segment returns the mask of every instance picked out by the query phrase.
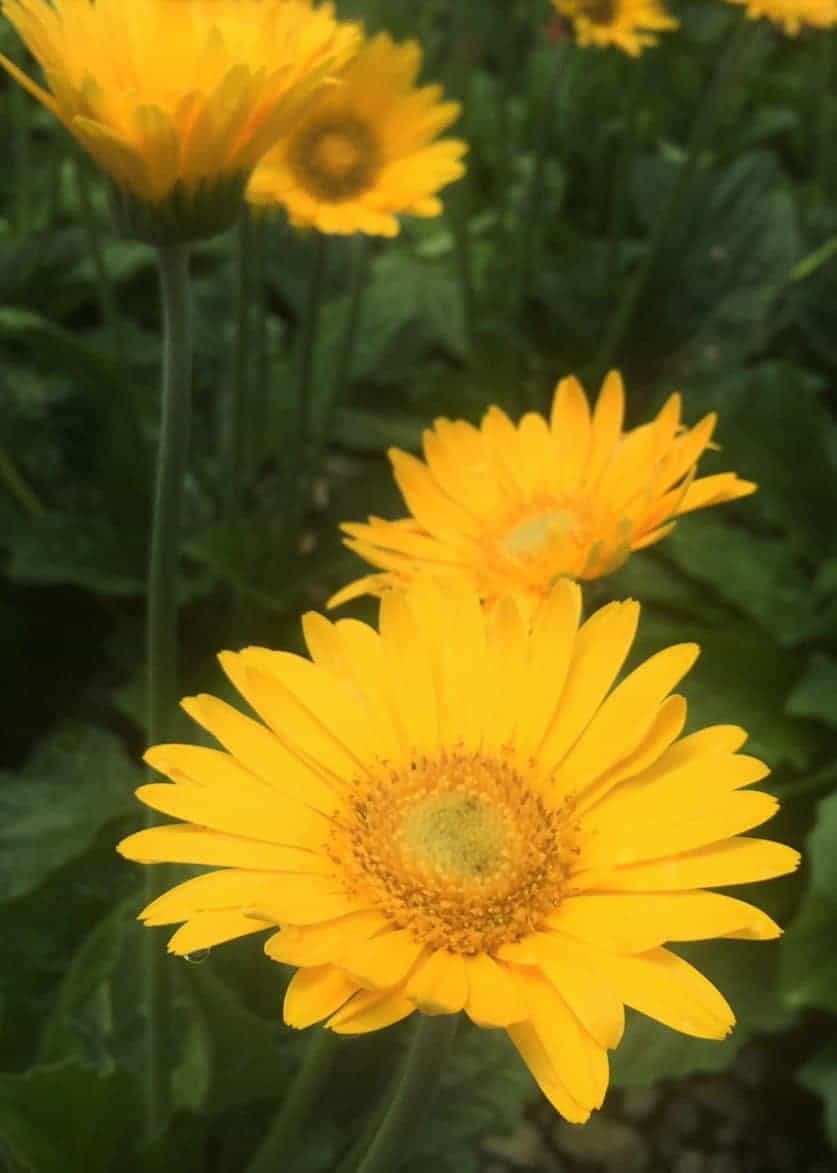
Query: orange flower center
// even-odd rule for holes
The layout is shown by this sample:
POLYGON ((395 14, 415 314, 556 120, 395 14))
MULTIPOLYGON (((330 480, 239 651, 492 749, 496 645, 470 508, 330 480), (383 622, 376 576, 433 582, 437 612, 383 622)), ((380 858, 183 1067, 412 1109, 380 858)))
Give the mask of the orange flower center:
POLYGON ((401 772, 383 765, 355 783, 345 819, 332 835, 330 854, 343 871, 346 884, 358 897, 379 908, 393 925, 410 930, 421 943, 467 955, 494 950, 504 943, 518 940, 542 923, 543 917, 560 902, 567 872, 571 835, 565 812, 548 809, 505 754, 491 756, 455 750, 431 758, 417 757, 401 772))
POLYGON ((365 123, 355 119, 331 119, 305 128, 299 135, 290 152, 290 164, 300 184, 311 196, 319 201, 337 203, 352 199, 373 185, 379 166, 379 149, 371 130, 365 123))

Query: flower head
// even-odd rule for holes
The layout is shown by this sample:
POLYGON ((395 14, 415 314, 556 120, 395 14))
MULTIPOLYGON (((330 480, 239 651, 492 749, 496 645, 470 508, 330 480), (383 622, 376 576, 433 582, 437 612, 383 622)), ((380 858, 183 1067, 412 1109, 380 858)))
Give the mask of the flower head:
POLYGON ((781 27, 786 34, 795 36, 805 27, 829 28, 837 24, 837 0, 728 0, 732 3, 743 4, 746 8, 746 15, 752 20, 766 19, 781 27))
POLYGON ((728 472, 695 480, 696 464, 711 440, 717 417, 710 413, 689 431, 680 427, 680 395, 672 395, 652 423, 623 432, 624 392, 620 376, 612 371, 605 381, 592 414, 580 383, 572 376, 557 384, 550 420, 528 412, 516 427, 500 408, 491 407, 478 429, 463 421, 440 419, 424 435, 424 462, 396 448, 389 452, 396 479, 412 517, 392 522, 372 517, 367 524, 346 524, 347 545, 384 572, 355 581, 334 597, 332 606, 364 593, 377 593, 410 580, 419 570, 431 570, 445 579, 465 574, 488 602, 512 591, 521 591, 534 603, 546 594, 558 578, 594 579, 614 571, 631 553, 663 538, 681 514, 750 494, 757 486, 728 472))
POLYGON ((723 1038, 733 1026, 733 1013, 718 990, 664 943, 718 937, 770 939, 780 930, 760 909, 706 889, 764 879, 795 869, 799 856, 786 846, 742 835, 775 813, 774 798, 745 788, 768 774, 760 760, 737 752, 747 735, 735 726, 714 726, 682 738, 687 704, 672 692, 699 651, 692 643, 671 647, 652 657, 614 686, 634 638, 639 609, 634 602, 609 604, 580 625, 580 588, 562 580, 532 623, 511 596, 489 611, 465 582, 448 588, 422 577, 405 592, 391 592, 381 603, 380 631, 356 621, 307 615, 303 625, 311 658, 257 648, 221 655, 223 667, 260 722, 207 695, 183 701, 187 712, 219 741, 222 750, 165 744, 148 751, 147 761, 172 781, 142 786, 137 796, 154 809, 184 821, 134 834, 119 845, 124 856, 147 863, 175 861, 217 868, 166 892, 141 913, 149 926, 183 922, 168 946, 179 955, 271 927, 267 956, 297 968, 286 993, 285 1019, 299 1029, 320 1021, 339 1033, 362 1033, 389 1025, 413 1013, 465 1013, 480 1026, 505 1028, 553 1105, 570 1120, 582 1121, 602 1102, 608 1080, 607 1050, 619 1044, 625 1003, 682 1032, 704 1038, 723 1038))
POLYGON ((463 174, 464 143, 455 139, 436 140, 439 133, 457 118, 459 104, 442 101, 440 86, 415 87, 423 53, 414 40, 398 45, 384 32, 368 41, 342 74, 341 81, 307 108, 255 171, 247 195, 253 204, 284 206, 293 224, 331 234, 363 233, 392 236, 398 233, 400 214, 433 217, 442 211, 437 191, 463 174))
POLYGON ((244 185, 255 165, 280 134, 299 106, 358 45, 357 27, 336 22, 330 5, 315 8, 306 0, 106 0, 3 0, 3 10, 43 69, 48 89, 43 89, 4 57, 0 59, 14 78, 56 115, 127 197, 176 219, 232 219, 240 206, 244 185))
POLYGON ((661 0, 552 0, 558 13, 571 21, 577 42, 580 46, 602 48, 613 46, 631 56, 638 56, 644 49, 657 43, 659 39, 657 33, 678 28, 678 22, 669 14, 661 0))

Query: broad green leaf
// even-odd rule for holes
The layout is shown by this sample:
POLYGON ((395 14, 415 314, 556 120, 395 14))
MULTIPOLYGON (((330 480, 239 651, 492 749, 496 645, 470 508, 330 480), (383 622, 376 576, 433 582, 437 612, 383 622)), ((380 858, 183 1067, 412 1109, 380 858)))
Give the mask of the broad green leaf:
POLYGON ((813 892, 807 895, 799 911, 787 930, 782 941, 782 992, 788 1005, 795 1008, 814 1006, 837 1014, 837 955, 834 944, 837 939, 837 903, 826 895, 813 892))
POLYGON ((46 513, 29 521, 25 528, 15 535, 10 547, 9 577, 16 582, 43 585, 64 583, 82 587, 101 595, 140 596, 145 592, 144 568, 145 548, 144 536, 119 531, 102 516, 75 516, 59 513, 46 513))
POLYGON ((140 778, 116 736, 98 729, 68 724, 59 729, 37 749, 19 774, 7 773, 0 775, 0 900, 9 901, 31 891, 65 864, 83 854, 92 845, 100 830, 110 821, 135 809, 132 793, 140 778))
POLYGON ((791 692, 787 704, 787 712, 793 716, 816 719, 826 723, 833 727, 837 727, 837 658, 822 652, 814 652, 804 673, 791 692))
POLYGON ((820 802, 817 808, 817 819, 808 841, 808 856, 811 868, 811 883, 814 890, 832 899, 837 899, 837 791, 820 802))
POLYGON ((14 1173, 109 1173, 128 1164, 139 1132, 139 1088, 123 1071, 103 1075, 75 1063, 33 1068, 23 1075, 0 1075, 0 1147, 9 1155, 14 1173))

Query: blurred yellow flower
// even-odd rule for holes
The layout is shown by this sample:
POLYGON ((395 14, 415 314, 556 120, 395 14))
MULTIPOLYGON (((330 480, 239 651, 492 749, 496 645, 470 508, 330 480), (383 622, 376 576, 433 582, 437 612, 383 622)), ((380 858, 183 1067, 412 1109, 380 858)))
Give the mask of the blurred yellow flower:
POLYGON ((571 22, 577 43, 583 47, 605 48, 612 46, 631 56, 638 56, 645 48, 655 45, 659 39, 657 33, 678 28, 679 22, 670 15, 661 0, 553 0, 553 5, 560 14, 571 22))
POLYGON ((761 940, 779 935, 769 916, 747 903, 705 889, 766 879, 795 869, 799 855, 787 846, 742 835, 771 817, 779 805, 770 795, 745 789, 769 772, 758 759, 737 753, 747 734, 732 725, 713 726, 682 738, 687 703, 672 692, 699 654, 695 644, 675 645, 651 657, 614 687, 634 639, 640 608, 633 602, 609 604, 580 625, 580 588, 565 579, 551 592, 533 625, 513 597, 487 612, 465 582, 449 588, 426 577, 381 601, 380 631, 356 621, 306 615, 304 629, 311 659, 257 648, 221 655, 224 670, 263 724, 208 695, 187 699, 183 706, 224 748, 157 745, 146 759, 173 782, 141 786, 138 798, 181 822, 139 832, 122 841, 121 854, 144 863, 180 862, 217 868, 164 893, 141 914, 148 926, 183 922, 168 944, 179 955, 272 927, 266 954, 297 969, 286 992, 285 1021, 299 1029, 321 1021, 341 1035, 376 1031, 413 1013, 466 1014, 479 1026, 505 1028, 549 1100, 567 1119, 581 1122, 602 1103, 608 1082, 607 1051, 620 1043, 626 1004, 690 1036, 721 1040, 735 1021, 720 991, 664 943, 722 937, 761 940))
POLYGON ((3 10, 43 69, 48 89, 43 89, 4 57, 0 60, 16 80, 56 115, 123 192, 146 204, 159 205, 169 197, 183 205, 235 188, 238 203, 250 172, 294 116, 301 103, 357 48, 357 26, 336 23, 331 6, 314 7, 305 0, 3 0, 3 10))
POLYGON ((433 140, 459 115, 459 104, 443 101, 440 86, 415 87, 423 56, 419 45, 414 40, 398 45, 384 32, 369 40, 343 71, 340 82, 306 108, 256 170, 249 185, 248 199, 257 205, 283 205, 293 224, 331 234, 363 233, 393 237, 399 230, 399 215, 434 217, 443 209, 436 193, 464 173, 463 157, 467 145, 456 139, 433 140))
POLYGON ((728 472, 694 480, 697 462, 711 440, 717 417, 710 413, 689 431, 680 427, 681 396, 674 393, 651 423, 623 432, 624 388, 618 372, 609 373, 592 414, 584 391, 575 377, 563 379, 556 388, 550 420, 530 411, 516 427, 502 410, 492 406, 478 429, 467 422, 440 419, 424 435, 424 461, 397 449, 389 451, 395 477, 412 517, 395 521, 372 517, 367 524, 345 524, 348 546, 384 572, 363 577, 337 593, 329 605, 404 584, 426 569, 445 579, 466 576, 489 604, 510 591, 520 591, 535 604, 563 576, 592 580, 616 570, 632 552, 663 539, 681 514, 751 494, 757 486, 728 472))
POLYGON ((837 24, 837 0, 730 0, 728 2, 745 5, 746 15, 753 20, 764 18, 781 27, 786 34, 795 36, 805 27, 827 28, 837 24))

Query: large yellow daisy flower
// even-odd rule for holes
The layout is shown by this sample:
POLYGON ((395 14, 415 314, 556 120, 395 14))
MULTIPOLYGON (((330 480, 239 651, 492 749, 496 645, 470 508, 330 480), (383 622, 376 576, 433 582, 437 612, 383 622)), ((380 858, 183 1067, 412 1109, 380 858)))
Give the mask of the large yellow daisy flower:
POLYGON ((681 514, 750 494, 757 486, 728 472, 694 480, 698 460, 710 443, 717 416, 709 414, 690 430, 680 428, 681 396, 672 395, 652 423, 622 432, 625 397, 621 377, 613 371, 606 378, 592 415, 582 385, 572 376, 557 384, 550 421, 528 412, 516 427, 500 408, 491 407, 478 429, 463 421, 440 419, 424 435, 424 462, 396 448, 390 451, 395 477, 412 517, 392 522, 372 517, 367 524, 346 524, 347 545, 384 572, 361 578, 336 594, 330 605, 404 584, 417 572, 428 568, 444 579, 466 574, 488 603, 513 590, 523 592, 535 604, 561 576, 592 580, 616 570, 631 553, 664 538, 681 514))
POLYGON ((755 20, 763 18, 769 20, 783 29, 786 34, 794 36, 807 26, 822 28, 830 27, 837 24, 837 0, 730 0, 728 2, 745 5, 748 18, 755 20))
POLYGON ((172 779, 139 788, 141 801, 184 822, 142 831, 119 844, 124 856, 147 863, 173 861, 217 867, 166 892, 140 914, 148 926, 183 922, 168 947, 181 955, 272 926, 267 956, 298 969, 287 988, 284 1017, 295 1028, 322 1022, 343 1035, 376 1030, 418 1011, 434 1014, 465 1012, 479 1026, 505 1028, 551 1102, 569 1120, 582 1121, 602 1102, 608 1081, 607 1050, 619 1044, 625 1004, 697 1038, 723 1038, 733 1027, 734 1015, 719 991, 664 943, 719 937, 768 939, 780 930, 759 908, 705 889, 763 879, 794 870, 799 855, 787 846, 742 835, 776 812, 775 798, 746 788, 769 772, 759 760, 737 752, 747 735, 735 726, 713 726, 682 738, 687 703, 671 691, 697 658, 695 644, 673 646, 652 657, 614 686, 634 638, 640 608, 633 601, 609 604, 580 625, 580 588, 565 579, 554 590, 532 625, 511 596, 488 612, 465 583, 449 589, 426 577, 381 601, 380 632, 360 622, 306 615, 304 629, 311 658, 257 648, 221 655, 222 666, 260 721, 208 695, 184 700, 185 710, 220 742, 222 750, 161 744, 147 753, 148 763, 172 779))
POLYGON ((400 214, 432 218, 441 212, 438 190, 464 174, 462 159, 467 145, 456 139, 433 140, 459 115, 459 104, 441 101, 440 86, 415 87, 423 56, 420 47, 414 40, 398 45, 384 32, 369 40, 343 73, 341 81, 294 123, 254 173, 247 194, 253 204, 284 206, 293 224, 331 234, 365 233, 390 237, 398 233, 400 214))
POLYGON ((572 23, 576 41, 582 47, 606 48, 612 45, 630 56, 638 56, 645 48, 656 44, 659 40, 657 32, 673 30, 680 23, 669 14, 661 0, 553 0, 555 9, 572 23))
POLYGON ((305 0, 3 0, 3 10, 43 69, 49 90, 44 90, 4 57, 0 59, 17 81, 53 112, 117 185, 145 203, 157 204, 176 190, 185 198, 223 179, 243 181, 284 128, 296 105, 358 46, 358 27, 336 23, 331 6, 314 8, 305 0))

